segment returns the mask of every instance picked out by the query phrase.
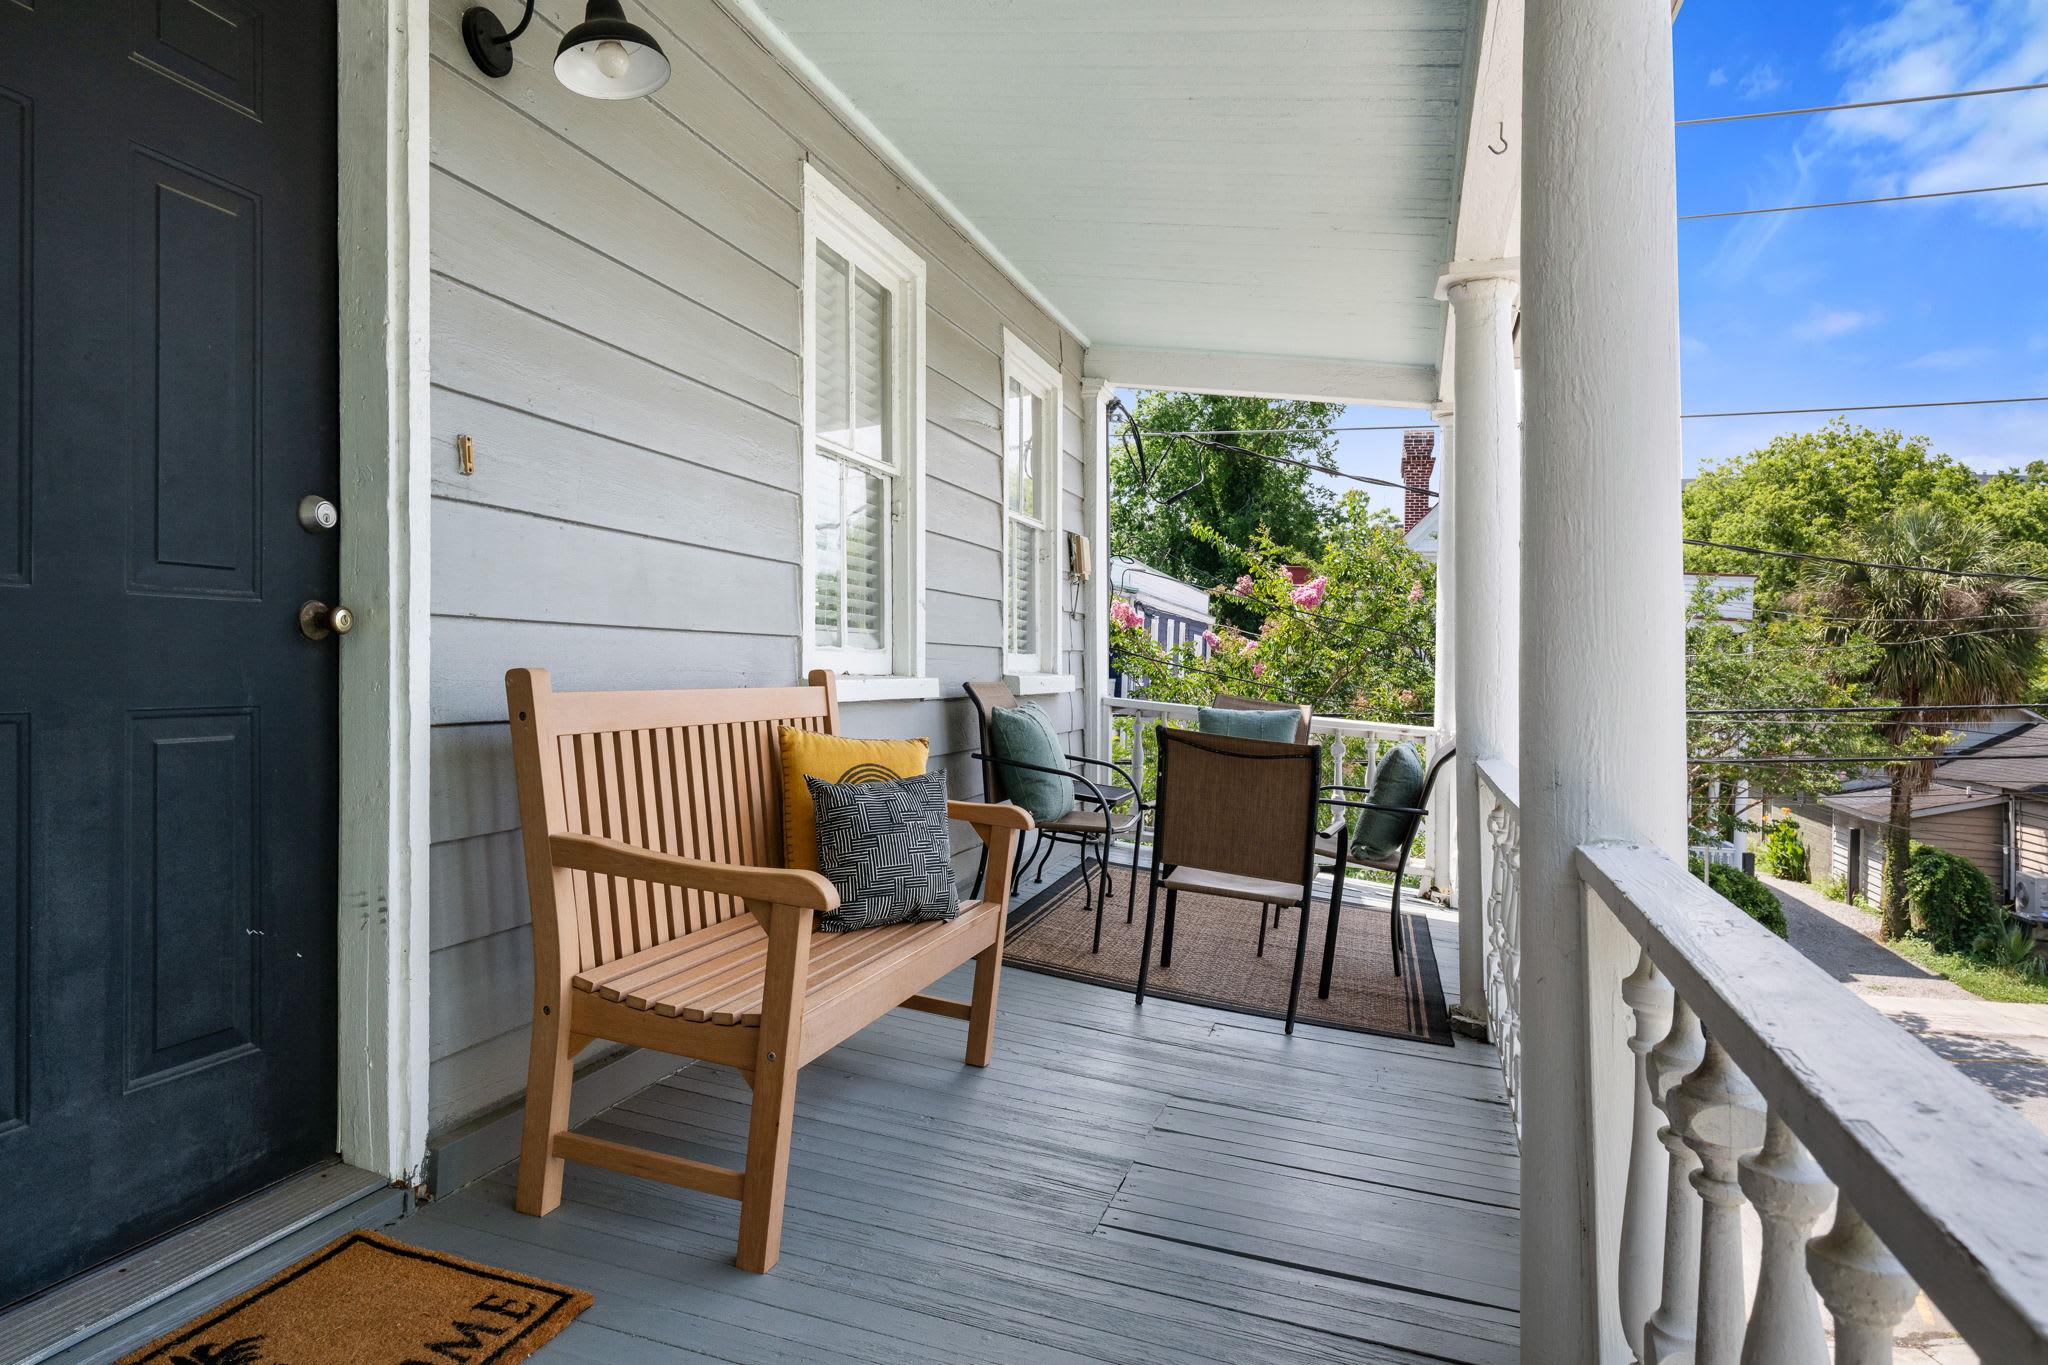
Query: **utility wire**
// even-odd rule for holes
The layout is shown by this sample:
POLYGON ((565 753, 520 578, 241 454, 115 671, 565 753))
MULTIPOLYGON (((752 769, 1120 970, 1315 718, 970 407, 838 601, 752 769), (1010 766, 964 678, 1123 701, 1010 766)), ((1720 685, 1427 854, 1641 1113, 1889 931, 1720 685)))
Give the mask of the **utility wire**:
POLYGON ((2040 396, 1927 402, 1834 406, 1795 409, 1690 413, 1680 415, 1685 420, 1713 418, 1791 415, 1966 406, 2043 402, 2048 402, 2048 395, 2040 396))
POLYGON ((1871 705, 1816 707, 1748 707, 1695 709, 1686 712, 1690 716, 1812 713, 1816 714, 1926 712, 1967 712, 2009 710, 2030 710, 2048 706, 2048 702, 1997 703, 1938 705, 1871 705))
POLYGON ((1826 653, 1844 649, 1869 648, 1902 648, 1926 645, 1961 637, 2047 631, 2048 624, 1992 627, 1962 631, 1951 631, 1902 640, 1850 640, 1828 645, 1770 647, 1751 649, 1702 650, 1686 655, 1687 659, 1718 657, 1740 658, 1765 655, 1826 653))
POLYGON ((1873 766, 1906 763, 1932 762, 1944 765, 1955 762, 1976 761, 2010 761, 2028 758, 2048 758, 2048 753, 2008 755, 1976 754, 1949 755, 1937 753, 1915 756, 1818 755, 1795 757, 1771 757, 1725 758, 1688 756, 1687 763, 1720 766, 1743 765, 1834 764, 1854 766, 1873 766))
POLYGON ((2048 89, 2048 83, 2012 86, 1876 100, 1834 105, 1705 117, 1677 120, 1676 126, 1686 126, 1841 111, 2048 89))
POLYGON ((1438 424, 1430 421, 1403 424, 1376 426, 1335 426, 1323 428, 1204 429, 1167 431, 1147 431, 1148 436, 1179 436, 1183 437, 1270 434, 1318 434, 1322 432, 1434 430, 1438 424))
POLYGON ((2048 182, 2029 182, 2020 184, 1963 189, 1842 201, 1680 215, 1678 222, 1799 211, 1832 207, 1868 205, 2026 189, 2048 187, 2048 182))
POLYGON ((1760 547, 1689 538, 1685 538, 1682 543, 1697 547, 1714 548, 1773 557, 1832 563, 1856 567, 1876 568, 1889 570, 1931 573, 1954 578, 1976 578, 2009 581, 2048 583, 2048 576, 2014 573, 1944 569, 1938 566, 1909 565, 1872 561, 1864 561, 1838 556, 1768 549, 1760 547))

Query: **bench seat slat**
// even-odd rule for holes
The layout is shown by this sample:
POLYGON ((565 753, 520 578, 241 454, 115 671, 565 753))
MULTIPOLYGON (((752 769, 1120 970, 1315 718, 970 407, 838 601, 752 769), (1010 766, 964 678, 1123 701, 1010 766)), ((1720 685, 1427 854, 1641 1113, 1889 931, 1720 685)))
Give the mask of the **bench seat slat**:
MULTIPOLYGON (((737 1026, 758 1026, 763 992, 762 975, 768 937, 749 914, 573 976, 572 987, 660 1015, 737 1026)), ((960 924, 956 922, 924 921, 815 937, 806 984, 807 1011, 822 1005, 906 959, 919 956, 932 941, 960 924)), ((982 919, 998 912, 990 902, 967 902, 959 919, 982 919)))

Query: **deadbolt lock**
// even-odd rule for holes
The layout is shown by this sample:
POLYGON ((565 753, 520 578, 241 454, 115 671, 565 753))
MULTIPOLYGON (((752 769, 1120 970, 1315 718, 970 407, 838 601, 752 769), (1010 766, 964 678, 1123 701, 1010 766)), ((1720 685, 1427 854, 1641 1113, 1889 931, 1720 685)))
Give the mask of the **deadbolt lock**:
POLYGON ((308 494, 299 501, 297 512, 298 520, 304 530, 315 534, 336 529, 339 519, 338 508, 332 500, 317 494, 308 494))
POLYGON ((350 632, 356 624, 353 610, 343 605, 332 606, 317 600, 309 600, 302 605, 298 613, 298 629, 309 640, 320 640, 332 635, 344 635, 350 632))

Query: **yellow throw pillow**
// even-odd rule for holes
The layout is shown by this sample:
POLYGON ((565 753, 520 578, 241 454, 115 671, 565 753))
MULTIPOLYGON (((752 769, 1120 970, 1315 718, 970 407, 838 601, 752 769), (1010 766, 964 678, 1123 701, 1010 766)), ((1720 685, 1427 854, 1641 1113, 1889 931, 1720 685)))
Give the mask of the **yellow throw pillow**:
POLYGON ((805 778, 809 776, 837 784, 922 776, 929 762, 928 740, 867 740, 838 737, 790 727, 779 728, 781 794, 783 810, 784 863, 786 867, 818 871, 816 812, 805 778))

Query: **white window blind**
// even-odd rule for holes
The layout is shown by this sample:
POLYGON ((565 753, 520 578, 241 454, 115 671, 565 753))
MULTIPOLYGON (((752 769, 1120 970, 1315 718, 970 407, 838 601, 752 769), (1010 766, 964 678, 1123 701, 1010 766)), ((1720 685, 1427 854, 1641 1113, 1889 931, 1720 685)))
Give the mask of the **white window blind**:
POLYGON ((912 674, 920 664, 922 633, 917 622, 919 445, 917 441, 923 270, 921 261, 840 191, 806 169, 807 276, 805 373, 807 401, 803 499, 810 608, 808 662, 854 674, 912 674))
POLYGON ((1006 334, 1004 377, 1005 629, 1006 667, 1011 671, 1055 671, 1058 648, 1051 598, 1053 590, 1052 556, 1056 518, 1056 426, 1061 385, 1058 373, 1015 337, 1006 334))

